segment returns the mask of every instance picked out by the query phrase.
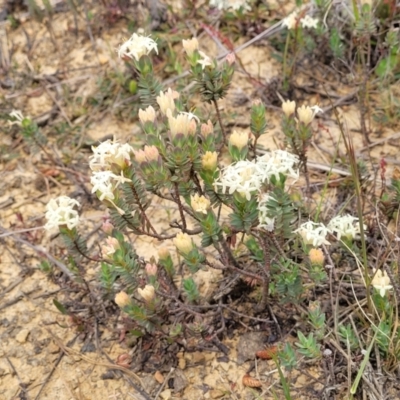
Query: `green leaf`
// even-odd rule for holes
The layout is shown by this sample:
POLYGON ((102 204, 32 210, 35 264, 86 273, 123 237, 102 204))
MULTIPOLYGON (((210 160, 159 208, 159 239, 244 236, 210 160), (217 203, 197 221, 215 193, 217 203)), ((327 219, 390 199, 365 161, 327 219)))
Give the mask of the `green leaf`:
POLYGON ((67 315, 69 314, 67 310, 64 305, 61 304, 58 300, 54 299, 53 298, 53 303, 56 307, 63 315, 67 315))

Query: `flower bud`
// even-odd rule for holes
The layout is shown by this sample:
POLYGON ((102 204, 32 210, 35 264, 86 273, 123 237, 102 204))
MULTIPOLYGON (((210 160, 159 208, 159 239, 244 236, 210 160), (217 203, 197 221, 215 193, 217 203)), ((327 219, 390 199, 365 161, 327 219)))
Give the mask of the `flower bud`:
POLYGON ((103 222, 102 227, 103 232, 104 232, 110 236, 114 228, 113 224, 108 220, 107 220, 103 222))
POLYGON ((213 171, 217 168, 218 157, 218 153, 214 151, 214 152, 207 151, 202 157, 202 166, 204 170, 213 171))
POLYGON ((168 249, 165 247, 161 247, 158 251, 158 253, 159 259, 164 260, 169 258, 170 257, 170 253, 168 249))
POLYGON ((206 198, 204 196, 200 196, 197 194, 193 195, 195 196, 191 196, 191 205, 194 211, 200 213, 207 214, 208 211, 210 207, 210 201, 206 198))
POLYGON ((148 106, 145 110, 141 109, 139 109, 138 115, 140 120, 142 124, 145 124, 147 122, 154 122, 155 120, 156 115, 155 110, 152 106, 148 106))
POLYGON ((287 117, 289 117, 295 113, 296 105, 295 101, 291 101, 287 100, 282 103, 282 109, 284 113, 287 117))
POLYGON ((147 263, 145 267, 146 274, 149 276, 153 276, 157 275, 157 265, 153 264, 147 263))
POLYGON ((248 143, 248 134, 244 132, 238 133, 240 132, 235 131, 234 130, 229 139, 229 144, 230 146, 234 146, 240 150, 242 150, 248 143))
POLYGON ((168 112, 167 116, 172 137, 174 137, 179 134, 183 134, 184 136, 193 135, 196 131, 196 122, 194 118, 188 113, 181 113, 176 116, 178 117, 173 117, 171 112, 168 112))
POLYGON ((233 65, 235 63, 236 57, 235 58, 235 53, 230 53, 226 56, 226 60, 229 65, 233 65))
POLYGON ((185 51, 188 56, 188 57, 192 57, 195 51, 198 50, 199 46, 199 44, 197 38, 191 38, 193 39, 186 40, 182 40, 182 44, 185 51))
POLYGON ((322 250, 321 249, 313 248, 309 251, 309 257, 311 264, 312 265, 316 265, 323 266, 324 264, 324 255, 322 250))
POLYGON ((166 116, 169 109, 171 113, 173 113, 175 109, 175 104, 174 100, 178 98, 179 98, 179 93, 170 88, 165 92, 160 91, 160 93, 156 100, 160 108, 161 112, 166 116))
POLYGON ((107 237, 106 240, 106 244, 102 245, 101 248, 103 258, 112 258, 112 257, 116 250, 120 248, 120 247, 119 243, 117 239, 113 237, 107 237))
POLYGON ((155 295, 155 290, 154 286, 150 285, 146 285, 143 289, 139 288, 138 291, 139 295, 147 302, 151 302, 154 299, 155 295))
POLYGON ((188 254, 193 248, 193 244, 191 239, 189 235, 185 233, 179 232, 181 233, 178 233, 175 239, 173 239, 174 244, 179 251, 183 254, 188 254))
POLYGON ((208 120, 206 125, 204 122, 201 126, 201 135, 205 138, 211 134, 213 133, 213 125, 211 121, 212 120, 208 120))
POLYGON ((118 293, 117 293, 114 300, 117 305, 121 308, 123 308, 131 304, 131 300, 129 296, 126 292, 122 291, 118 293))
POLYGON ((297 112, 300 123, 301 122, 305 125, 309 125, 312 121, 314 117, 314 113, 311 107, 303 105, 297 109, 297 112))
POLYGON ((158 149, 154 146, 145 146, 144 149, 144 151, 147 161, 151 162, 152 161, 156 161, 158 160, 160 155, 158 149))
POLYGON ((134 151, 134 155, 137 162, 140 164, 147 161, 147 158, 144 150, 137 150, 139 151, 134 151))

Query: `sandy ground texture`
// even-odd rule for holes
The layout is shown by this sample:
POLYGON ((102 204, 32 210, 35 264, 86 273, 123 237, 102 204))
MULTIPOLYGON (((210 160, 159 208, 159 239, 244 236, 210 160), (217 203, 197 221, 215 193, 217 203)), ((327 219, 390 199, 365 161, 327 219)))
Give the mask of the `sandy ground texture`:
MULTIPOLYGON (((104 400, 109 399, 273 399, 274 389, 279 393, 279 377, 273 360, 255 360, 255 351, 264 348, 273 333, 261 323, 250 330, 248 326, 227 336, 222 342, 228 351, 199 351, 185 352, 177 347, 172 358, 154 342, 132 343, 124 339, 117 309, 108 309, 110 323, 106 325, 94 318, 88 320, 83 333, 78 330, 81 322, 63 314, 54 306, 54 299, 65 299, 65 293, 73 294, 77 287, 59 274, 50 279, 38 268, 46 253, 57 257, 65 255, 59 242, 43 230, 45 205, 50 198, 65 194, 84 199, 89 188, 87 159, 89 150, 81 155, 69 154, 70 158, 77 157, 79 166, 73 171, 53 167, 45 154, 31 152, 16 134, 3 125, 0 129, 1 158, 0 187, 0 264, 0 399, 104 400), (251 369, 250 376, 263 382, 261 389, 245 387, 241 380, 251 369), (139 349, 156 348, 147 361, 139 349), (68 175, 74 174, 74 185, 68 175)), ((41 23, 29 16, 24 8, 15 11, 22 24, 14 30, 6 20, 0 23, 2 44, 3 70, 1 92, 3 107, 8 110, 19 109, 46 125, 45 132, 59 138, 52 143, 53 154, 59 158, 62 144, 62 125, 72 132, 79 127, 79 133, 73 136, 90 144, 110 135, 139 145, 137 120, 123 117, 124 100, 118 99, 105 109, 95 108, 88 117, 84 111, 90 100, 100 97, 99 78, 106 71, 121 74, 124 70, 123 62, 117 58, 115 49, 129 34, 125 20, 109 23, 100 20, 92 22, 92 31, 88 35, 84 13, 80 13, 77 23, 66 3, 58 2, 60 11, 41 23), (78 35, 74 34, 75 22, 80 30, 78 35), (26 84, 19 84, 24 73, 26 84)), ((266 89, 258 87, 243 74, 238 73, 222 109, 238 129, 248 127, 248 113, 252 99, 269 95, 266 89)), ((340 133, 334 115, 327 113, 316 120, 316 134, 310 154, 310 165, 313 181, 325 182, 317 176, 327 167, 340 133)), ((280 66, 273 58, 267 42, 263 41, 256 46, 251 46, 238 55, 248 73, 259 78, 265 84, 280 76, 280 66)), ((398 163, 399 136, 395 128, 372 126, 370 153, 375 160, 385 157, 390 172, 398 163)), ((286 375, 297 399, 317 399, 325 383, 321 366, 312 366, 286 375)), ((339 100, 352 93, 353 88, 326 82, 323 89, 304 72, 295 83, 299 87, 307 87, 309 105, 318 102, 322 108, 330 108, 331 104, 321 93, 327 92, 339 100)), ((337 112, 352 135, 359 157, 363 157, 367 148, 359 131, 358 109, 344 100, 337 112)), ((105 212, 97 201, 83 200, 83 219, 88 230, 98 230, 105 212)), ((278 107, 271 105, 270 131, 259 143, 267 149, 274 149, 281 141, 278 107)), ((157 253, 157 243, 152 240, 134 240, 139 255, 147 259, 157 253)), ((161 202, 153 207, 152 220, 161 227, 168 218, 161 202)), ((218 276, 198 276, 203 291, 213 290, 218 283, 218 276)), ((132 2, 130 10, 145 21, 147 11, 141 2, 132 2)), ((338 180, 349 175, 349 169, 344 167, 333 171, 338 180)), ((98 267, 85 271, 89 283, 95 281, 98 267)), ((280 308, 282 314, 289 314, 295 310, 288 305, 280 308)), ((218 49, 210 38, 203 38, 216 53, 218 49)), ((245 304, 237 307, 238 312, 247 313, 245 304)), ((92 11, 99 18, 100 12, 95 6, 92 11)), ((296 324, 292 321, 286 333, 296 324)), ((290 335, 284 340, 293 341, 290 335)))

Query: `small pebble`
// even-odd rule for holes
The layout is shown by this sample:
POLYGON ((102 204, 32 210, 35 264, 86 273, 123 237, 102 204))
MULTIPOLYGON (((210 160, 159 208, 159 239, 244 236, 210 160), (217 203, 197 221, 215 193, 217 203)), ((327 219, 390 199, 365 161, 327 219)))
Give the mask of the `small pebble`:
POLYGON ((25 343, 27 340, 28 336, 30 332, 28 329, 23 329, 19 331, 15 338, 19 343, 25 343))

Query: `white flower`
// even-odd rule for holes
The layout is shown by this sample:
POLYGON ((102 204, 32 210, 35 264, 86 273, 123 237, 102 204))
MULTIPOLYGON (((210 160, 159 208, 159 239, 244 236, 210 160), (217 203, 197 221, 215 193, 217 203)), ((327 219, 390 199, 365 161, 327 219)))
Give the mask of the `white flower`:
POLYGON ((257 172, 257 166, 254 161, 242 160, 238 162, 230 165, 224 169, 219 177, 214 184, 216 186, 221 186, 224 193, 228 187, 230 195, 237 192, 245 196, 247 200, 250 200, 252 193, 259 191, 263 183, 262 176, 258 170, 257 172))
POLYGON ((309 222, 304 223, 296 230, 294 232, 299 234, 302 238, 305 245, 311 245, 314 247, 318 247, 324 244, 326 245, 330 245, 330 242, 326 240, 326 235, 331 232, 326 226, 321 223, 316 223, 312 221, 307 221, 309 222))
POLYGON ((68 229, 72 229, 78 225, 79 221, 79 216, 78 212, 74 208, 74 206, 78 206, 80 205, 78 201, 67 196, 62 196, 50 200, 46 207, 46 212, 45 216, 47 220, 46 226, 44 226, 46 230, 50 230, 57 227, 61 226, 66 225, 68 229))
POLYGON ((318 25, 319 20, 311 17, 308 15, 303 16, 305 17, 299 18, 300 11, 302 10, 296 10, 289 15, 285 18, 284 18, 282 22, 282 26, 286 27, 290 30, 294 29, 294 28, 298 27, 299 23, 303 28, 311 28, 316 29, 318 25))
POLYGON ((239 7, 243 7, 243 10, 251 11, 251 7, 248 3, 248 0, 210 0, 210 6, 215 7, 222 10, 223 9, 231 9, 237 10, 241 8, 239 7))
POLYGON ((315 18, 313 18, 308 15, 305 16, 305 17, 300 20, 301 26, 304 28, 309 28, 316 29, 318 25, 319 20, 315 18))
POLYGON ((292 13, 282 20, 282 25, 283 27, 287 27, 290 30, 295 28, 297 23, 298 16, 298 12, 296 11, 292 12, 292 13))
POLYGON ((196 62, 201 65, 203 70, 207 66, 211 66, 212 64, 212 62, 209 56, 207 56, 204 52, 200 51, 199 52, 199 53, 202 58, 196 62))
POLYGON ((276 150, 272 152, 269 152, 253 161, 243 160, 229 166, 224 169, 219 177, 214 184, 216 186, 221 186, 224 193, 229 187, 229 194, 236 192, 243 194, 249 201, 252 193, 259 192, 264 182, 269 182, 273 175, 278 179, 280 173, 295 179, 299 178, 299 171, 293 167, 299 161, 297 156, 282 150, 276 150))
MULTIPOLYGON (((329 222, 328 227, 331 231, 336 233, 339 241, 343 235, 349 240, 354 239, 360 234, 360 230, 359 219, 348 214, 343 216, 336 216, 329 222)), ((366 225, 364 225, 364 229, 366 229, 366 225)))
POLYGON ((113 164, 117 164, 121 168, 123 168, 130 165, 130 157, 133 152, 133 148, 128 144, 121 144, 117 142, 114 137, 113 141, 109 140, 102 142, 98 147, 92 146, 92 150, 94 154, 89 158, 89 166, 92 171, 98 171, 110 169, 113 164))
POLYGON ((21 126, 22 122, 24 119, 24 117, 21 111, 17 110, 13 110, 9 115, 10 117, 15 118, 15 121, 10 121, 8 122, 12 125, 16 124, 21 126))
POLYGON ((283 150, 274 150, 276 151, 266 153, 262 156, 257 159, 257 163, 261 170, 263 175, 263 180, 270 180, 273 175, 278 179, 280 178, 279 173, 297 180, 299 177, 299 170, 293 166, 298 165, 299 161, 298 156, 283 150))
POLYGON ((134 58, 138 62, 142 55, 148 55, 153 49, 158 55, 157 43, 149 37, 147 37, 134 33, 126 42, 122 44, 118 50, 118 56, 121 58, 125 56, 130 58, 134 58))
POLYGON ((391 282, 389 276, 388 276, 386 271, 382 272, 382 270, 374 270, 375 274, 371 282, 372 286, 377 290, 378 290, 381 296, 381 297, 385 297, 386 291, 392 289, 393 287, 394 286, 390 285, 391 282))
POLYGON ((114 190, 120 183, 131 181, 129 179, 124 177, 121 171, 121 175, 117 175, 109 171, 97 171, 92 174, 91 179, 91 183, 93 186, 91 193, 97 193, 100 201, 107 200, 112 201, 115 199, 114 190))
POLYGON ((269 200, 271 196, 269 194, 265 193, 260 196, 260 197, 258 205, 259 215, 258 214, 259 219, 259 223, 258 227, 263 228, 270 232, 274 230, 275 217, 272 218, 268 216, 269 211, 267 207, 267 203, 269 200))

